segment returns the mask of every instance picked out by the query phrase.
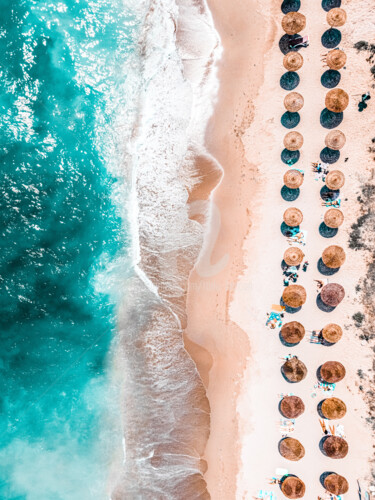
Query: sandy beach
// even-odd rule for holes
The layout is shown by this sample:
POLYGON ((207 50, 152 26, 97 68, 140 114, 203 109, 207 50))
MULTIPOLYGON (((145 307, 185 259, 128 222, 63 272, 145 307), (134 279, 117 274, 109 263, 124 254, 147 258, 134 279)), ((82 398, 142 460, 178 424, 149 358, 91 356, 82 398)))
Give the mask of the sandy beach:
POLYGON ((342 29, 341 47, 348 57, 339 86, 349 94, 350 102, 339 129, 346 134, 346 142, 339 161, 330 168, 344 171, 346 182, 340 193, 345 221, 334 238, 325 238, 318 232, 326 209, 321 203, 320 193, 323 183, 315 180, 310 163, 318 161, 328 130, 322 127, 319 120, 327 91, 320 83, 321 75, 327 68, 321 60, 328 51, 321 44, 321 35, 329 28, 322 5, 303 2, 300 10, 306 17, 307 25, 302 34, 309 34, 310 46, 301 51, 305 61, 299 72, 300 82, 296 90, 304 96, 305 104, 300 112, 301 120, 296 129, 305 138, 297 167, 306 173, 299 197, 293 202, 284 201, 280 193, 287 167, 280 159, 286 129, 280 123, 286 91, 280 87, 280 79, 285 71, 278 43, 282 34, 280 2, 246 1, 236 5, 229 1, 209 0, 209 4, 224 48, 219 74, 221 84, 218 102, 207 135, 207 147, 223 167, 223 178, 211 197, 216 213, 209 235, 212 249, 204 259, 209 265, 198 264, 189 281, 186 347, 196 363, 206 388, 211 410, 211 431, 204 458, 209 465, 205 478, 212 499, 253 499, 261 489, 275 492, 278 499, 285 498, 278 486, 267 484, 279 466, 302 478, 306 485, 306 498, 315 499, 325 494, 319 478, 324 471, 334 471, 348 478, 350 489, 345 498, 357 498, 357 480, 365 491, 371 485, 372 431, 366 420, 371 397, 366 392, 372 380, 372 346, 355 323, 352 315, 365 314, 365 325, 371 321, 371 304, 363 298, 367 288, 361 285, 367 273, 371 244, 357 250, 349 244, 353 226, 366 207, 358 198, 364 185, 373 181, 373 153, 369 152, 373 132, 375 103, 372 99, 363 114, 358 113, 357 106, 361 94, 372 89, 373 79, 365 50, 359 54, 353 44, 372 38, 366 2, 343 1, 342 5, 349 17, 342 29), (301 228, 307 232, 307 242, 303 250, 310 264, 306 273, 300 272, 298 282, 306 288, 307 300, 300 312, 285 315, 284 321, 300 321, 308 332, 298 347, 285 347, 279 340, 279 330, 267 329, 265 322, 273 304, 279 303, 283 290, 281 263, 288 244, 280 229, 284 211, 292 206, 299 208, 305 214, 301 228), (316 387, 318 366, 330 359, 345 364, 346 376, 338 385, 333 395, 346 402, 348 413, 339 423, 344 425, 349 452, 346 458, 334 461, 321 453, 319 443, 323 436, 316 405, 327 395, 316 387), (346 262, 339 271, 327 279, 345 286, 346 298, 334 311, 327 313, 316 307, 316 280, 325 278, 316 267, 324 249, 333 244, 342 246, 346 253, 346 262), (302 397, 306 411, 297 421, 292 436, 304 444, 306 455, 300 462, 288 462, 278 453, 278 444, 281 438, 279 405, 280 394, 291 393, 302 397), (308 376, 298 384, 288 384, 281 375, 282 358, 290 353, 298 356, 307 366, 308 376), (337 323, 344 329, 343 338, 331 348, 309 343, 309 332, 323 328, 327 323, 337 323))

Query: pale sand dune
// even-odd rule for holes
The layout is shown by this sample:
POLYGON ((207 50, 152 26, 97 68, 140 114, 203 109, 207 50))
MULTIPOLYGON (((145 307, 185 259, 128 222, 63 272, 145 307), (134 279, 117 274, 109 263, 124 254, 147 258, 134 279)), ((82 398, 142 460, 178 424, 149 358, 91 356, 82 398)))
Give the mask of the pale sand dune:
POLYGON ((221 92, 208 139, 210 150, 224 167, 224 177, 212 197, 222 216, 220 231, 211 259, 212 264, 228 254, 230 263, 218 274, 204 279, 194 272, 190 278, 187 338, 208 350, 209 356, 195 359, 204 376, 211 408, 211 434, 206 451, 208 488, 213 499, 251 499, 258 489, 273 489, 279 498, 284 498, 277 486, 271 487, 266 483, 277 467, 285 467, 305 481, 307 488, 306 499, 315 499, 325 491, 319 483, 320 473, 334 471, 348 477, 351 489, 345 498, 356 499, 356 482, 359 478, 367 487, 372 455, 371 430, 364 424, 367 411, 359 389, 358 369, 370 370, 373 352, 359 340, 351 316, 363 308, 355 287, 366 271, 363 254, 347 249, 349 227, 357 219, 359 186, 371 177, 372 159, 367 150, 374 135, 375 100, 370 100, 368 109, 362 115, 357 112, 355 95, 370 89, 371 79, 365 53, 358 55, 351 46, 360 39, 371 39, 371 27, 367 19, 367 4, 363 1, 342 3, 348 14, 348 22, 342 29, 343 39, 340 45, 349 55, 339 86, 349 93, 351 100, 340 128, 347 136, 347 144, 341 152, 341 159, 332 167, 344 170, 346 182, 341 194, 346 221, 334 239, 324 239, 317 231, 326 209, 322 207, 319 192, 323 184, 314 180, 310 162, 318 160, 328 130, 320 126, 319 119, 327 90, 319 82, 324 66, 320 57, 326 52, 319 39, 328 26, 320 2, 302 2, 301 12, 307 16, 307 27, 304 33, 310 35, 310 48, 302 50, 304 65, 299 72, 301 81, 297 89, 306 99, 298 129, 306 138, 296 168, 305 168, 305 179, 299 199, 290 204, 281 198, 282 177, 287 168, 280 160, 284 135, 289 131, 280 125, 285 92, 278 84, 284 70, 278 40, 282 36, 280 2, 210 0, 210 6, 225 49, 220 71, 221 92), (280 231, 283 211, 290 206, 296 206, 305 213, 302 228, 308 231, 308 241, 304 251, 310 263, 308 273, 300 273, 299 281, 307 290, 307 302, 298 314, 286 314, 284 321, 299 320, 308 330, 319 329, 332 321, 344 326, 344 336, 338 344, 330 348, 310 344, 305 338, 297 347, 287 348, 280 343, 278 331, 265 328, 266 313, 280 298, 283 290, 280 264, 287 243, 280 231), (322 435, 315 406, 325 397, 324 393, 311 397, 318 367, 327 360, 340 360, 347 368, 346 378, 338 384, 335 394, 346 402, 349 414, 342 420, 350 448, 347 458, 335 461, 323 456, 318 447, 322 435), (346 289, 346 299, 331 313, 321 312, 316 305, 316 289, 314 279, 322 279, 316 265, 323 251, 330 243, 346 247, 347 261, 343 267, 329 282, 340 282, 346 289), (302 442, 306 451, 305 458, 296 463, 286 461, 278 454, 279 430, 278 393, 293 392, 304 400, 307 412, 297 420, 294 436, 302 442), (281 358, 289 353, 297 354, 307 365, 309 376, 300 384, 289 384, 280 376, 281 358))

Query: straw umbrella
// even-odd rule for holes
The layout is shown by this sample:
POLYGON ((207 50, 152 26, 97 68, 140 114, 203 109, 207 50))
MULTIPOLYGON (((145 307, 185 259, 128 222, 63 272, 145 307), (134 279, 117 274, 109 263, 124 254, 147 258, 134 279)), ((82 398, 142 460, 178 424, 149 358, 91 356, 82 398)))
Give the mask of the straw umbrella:
POLYGON ((291 189, 298 189, 303 183, 304 179, 304 175, 299 171, 295 169, 290 169, 285 173, 283 178, 285 186, 286 186, 291 189))
POLYGON ((344 458, 347 454, 349 450, 348 443, 344 439, 337 436, 328 436, 324 441, 323 445, 323 449, 326 455, 331 458, 336 459, 340 459, 344 458))
POLYGON ((332 27, 340 27, 344 25, 346 23, 347 17, 346 11, 340 8, 332 8, 327 14, 327 23, 332 27))
POLYGON ((283 219, 284 219, 285 224, 286 224, 291 227, 295 227, 299 226, 302 222, 303 220, 303 216, 302 212, 298 209, 294 207, 290 208, 288 208, 284 213, 283 219))
POLYGON ((287 133, 284 138, 284 144, 285 148, 291 151, 295 151, 300 149, 302 147, 303 143, 304 142, 303 137, 300 133, 295 131, 290 131, 292 132, 287 133))
POLYGON ((301 398, 294 396, 285 396, 280 403, 280 411, 284 417, 290 419, 294 419, 298 417, 303 414, 305 410, 305 406, 301 398))
POLYGON ((290 12, 284 16, 281 23, 283 29, 287 34, 292 35, 297 34, 305 28, 306 24, 306 19, 304 15, 298 12, 290 12))
POLYGON ((337 228, 341 226, 344 221, 344 216, 340 209, 330 209, 325 213, 324 218, 324 222, 327 227, 332 228, 337 228))
POLYGON ((289 438, 282 439, 279 444, 279 451, 282 456, 286 459, 292 461, 298 461, 303 458, 305 454, 305 450, 302 444, 296 439, 287 437, 289 438))
POLYGON ((285 362, 282 367, 282 372, 285 377, 288 381, 292 383, 296 383, 302 381, 306 377, 307 373, 307 369, 304 363, 297 358, 293 357, 285 362))
POLYGON ((347 60, 347 56, 346 55, 342 50, 338 49, 334 49, 329 51, 327 55, 326 62, 329 67, 334 70, 338 70, 345 66, 347 60))
POLYGON ((342 247, 335 245, 331 245, 324 250, 322 256, 322 260, 326 267, 334 269, 340 268, 344 264, 346 257, 345 251, 342 247))
POLYGON ((303 107, 304 103, 304 99, 302 95, 297 92, 292 92, 288 94, 287 94, 285 98, 284 99, 284 105, 287 110, 288 111, 294 113, 294 112, 298 112, 303 107))
POLYGON ((320 375, 323 380, 331 385, 340 381, 344 378, 346 374, 346 370, 344 366, 340 362, 334 361, 328 361, 321 366, 320 371, 320 375))
POLYGON ((301 264, 303 260, 304 256, 303 252, 300 248, 296 247, 289 247, 284 253, 284 259, 285 263, 289 266, 297 266, 301 264))
POLYGON ((300 342, 304 337, 305 333, 305 329, 303 325, 297 321, 293 321, 285 324, 281 329, 280 334, 286 343, 291 344, 296 344, 300 342))
POLYGON ((337 307, 345 297, 345 291, 341 284, 334 283, 329 283, 322 288, 320 295, 322 300, 325 305, 332 307, 337 307))
POLYGON ((332 397, 334 398, 328 398, 323 401, 321 405, 321 411, 325 418, 331 420, 335 420, 343 418, 346 414, 347 409, 345 404, 342 400, 332 397))
POLYGON ((334 473, 332 473, 325 477, 324 482, 324 487, 331 493, 335 495, 342 495, 347 493, 349 489, 349 485, 347 480, 344 477, 334 473))
POLYGON ((306 301, 306 292, 303 286, 297 285, 289 285, 284 289, 282 297, 284 303, 288 306, 294 308, 298 308, 302 306, 306 301))
POLYGON ((333 170, 328 174, 325 181, 328 188, 332 190, 338 190, 344 186, 345 182, 345 177, 343 173, 341 171, 337 170, 333 170))
POLYGON ((338 325, 333 323, 331 323, 327 325, 322 329, 322 335, 325 341, 331 344, 337 343, 341 338, 343 334, 342 328, 338 325))
POLYGON ((333 89, 328 92, 325 99, 325 105, 328 110, 336 113, 340 113, 344 111, 348 105, 349 101, 349 96, 344 90, 340 89, 333 89))
POLYGON ((300 69, 303 65, 303 57, 300 53, 296 52, 289 52, 284 56, 283 60, 283 64, 285 68, 289 71, 296 71, 300 69))
POLYGON ((305 485, 302 480, 295 476, 288 476, 282 481, 281 486, 282 493, 288 498, 292 499, 296 499, 303 498, 305 494, 306 489, 305 485))
POLYGON ((330 132, 329 132, 326 137, 325 139, 325 143, 328 148, 335 150, 339 150, 344 146, 346 142, 346 138, 343 132, 342 132, 338 130, 334 130, 330 132))

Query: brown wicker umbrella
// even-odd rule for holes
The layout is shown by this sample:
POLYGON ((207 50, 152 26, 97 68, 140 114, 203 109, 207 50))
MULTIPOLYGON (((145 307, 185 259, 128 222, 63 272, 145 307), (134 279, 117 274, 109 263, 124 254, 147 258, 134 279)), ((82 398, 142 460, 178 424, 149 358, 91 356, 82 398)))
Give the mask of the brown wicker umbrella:
POLYGON ((296 344, 300 342, 304 337, 305 333, 305 329, 303 325, 296 321, 285 323, 282 327, 280 333, 285 342, 289 344, 296 344))
POLYGON ((327 23, 332 27, 339 27, 343 26, 346 22, 347 18, 347 15, 345 10, 340 8, 332 8, 327 14, 327 23))
POLYGON ((298 417, 304 413, 305 407, 304 403, 303 403, 302 399, 296 396, 285 396, 280 403, 280 410, 283 416, 289 419, 294 419, 298 417))
POLYGON ((324 250, 322 256, 323 263, 329 268, 335 269, 340 268, 344 264, 346 257, 345 251, 342 247, 335 245, 331 245, 324 250))
POLYGON ((346 142, 346 138, 343 132, 342 132, 338 130, 334 130, 330 132, 329 132, 326 137, 325 139, 325 143, 328 148, 335 150, 339 150, 344 146, 346 142))
POLYGON ((300 149, 302 147, 303 143, 304 142, 303 137, 300 133, 295 131, 290 131, 292 132, 287 133, 284 138, 284 144, 285 148, 291 151, 295 151, 300 149))
POLYGON ((349 485, 347 480, 344 477, 334 473, 330 473, 324 480, 324 487, 331 493, 335 495, 342 495, 347 493, 349 489, 349 485))
POLYGON ((328 361, 321 366, 320 371, 320 375, 323 380, 329 384, 333 384, 339 382, 344 378, 346 374, 346 370, 344 366, 340 362, 334 361, 328 361))
POLYGON ((342 329, 339 325, 332 323, 331 323, 327 325, 322 329, 322 335, 325 341, 332 344, 337 343, 341 338, 343 333, 342 329))
POLYGON ((341 50, 337 49, 334 49, 329 51, 326 59, 327 64, 330 68, 334 70, 338 70, 345 66, 347 59, 347 57, 345 53, 341 50))
POLYGON ((299 266, 303 260, 303 259, 305 255, 300 248, 295 247, 291 247, 284 251, 284 262, 290 266, 299 266))
POLYGON ((306 489, 304 484, 302 480, 295 476, 288 476, 281 482, 281 490, 284 495, 288 498, 293 499, 299 499, 304 497, 306 489))
POLYGON ((294 207, 291 207, 286 210, 283 217, 284 221, 287 225, 291 227, 295 227, 299 226, 302 222, 303 220, 303 216, 302 212, 298 209, 294 207))
POLYGON ((284 99, 284 105, 288 112, 298 112, 303 107, 304 103, 304 99, 302 95, 296 92, 292 92, 288 94, 287 94, 284 99))
POLYGON ((286 186, 291 189, 298 189, 302 184, 304 180, 304 175, 299 171, 295 169, 290 169, 285 173, 283 178, 285 186, 286 186))
POLYGON ((337 307, 345 297, 345 291, 341 284, 334 283, 330 283, 322 287, 320 295, 322 302, 328 306, 333 307, 337 307))
POLYGON ((287 437, 289 438, 282 439, 279 444, 279 451, 282 456, 286 459, 292 461, 298 461, 305 456, 305 450, 302 444, 296 439, 287 437))
POLYGON ((303 65, 303 57, 300 53, 296 52, 289 52, 284 56, 283 60, 283 64, 285 68, 289 71, 298 71, 303 65))
POLYGON ((327 94, 325 100, 325 105, 327 109, 335 113, 339 113, 344 111, 348 105, 349 101, 349 96, 344 90, 340 89, 331 89, 327 94))
POLYGON ((288 12, 283 18, 281 23, 283 29, 287 34, 292 35, 297 34, 305 28, 306 24, 306 19, 304 15, 298 12, 288 12))
POLYGON ((326 455, 331 458, 336 459, 340 459, 344 458, 347 454, 349 449, 348 443, 344 439, 337 436, 330 436, 325 439, 323 444, 323 448, 326 455))
POLYGON ((300 248, 296 247, 289 247, 284 253, 284 259, 285 263, 289 266, 297 266, 301 264, 303 260, 304 256, 303 252, 300 248))
POLYGON ((325 180, 327 187, 331 190, 338 190, 342 188, 344 186, 345 182, 345 177, 343 173, 341 171, 337 170, 332 170, 334 171, 329 172, 327 176, 326 177, 326 182, 325 180))
POLYGON ((341 226, 344 221, 344 216, 340 209, 330 209, 325 213, 324 218, 324 222, 328 227, 333 228, 337 228, 341 226))
POLYGON ((288 306, 294 308, 298 308, 302 306, 306 301, 306 292, 304 287, 299 285, 289 285, 284 289, 282 297, 284 303, 288 306))
POLYGON ((304 363, 297 358, 293 357, 285 362, 282 368, 282 372, 289 382, 296 383, 302 381, 306 377, 307 373, 307 369, 304 363))
POLYGON ((333 398, 328 398, 324 400, 321 406, 321 411, 325 418, 331 420, 335 420, 343 418, 346 414, 347 409, 345 403, 341 400, 337 398, 331 397, 333 398))

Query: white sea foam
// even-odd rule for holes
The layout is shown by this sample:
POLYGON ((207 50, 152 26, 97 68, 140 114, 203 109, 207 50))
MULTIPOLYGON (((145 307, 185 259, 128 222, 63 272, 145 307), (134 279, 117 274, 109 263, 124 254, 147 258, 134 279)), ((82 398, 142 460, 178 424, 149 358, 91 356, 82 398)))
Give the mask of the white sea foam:
POLYGON ((127 215, 132 231, 132 255, 135 273, 127 281, 119 317, 120 347, 117 366, 123 395, 123 409, 126 458, 123 470, 112 494, 113 499, 141 499, 209 498, 202 476, 203 463, 200 459, 209 431, 209 407, 204 388, 192 360, 184 349, 181 326, 185 320, 185 298, 188 275, 201 250, 204 236, 201 224, 189 218, 188 193, 200 179, 196 167, 196 156, 205 156, 216 166, 215 160, 209 156, 203 144, 206 127, 214 107, 218 86, 215 64, 221 53, 221 45, 205 0, 150 0, 140 43, 140 59, 135 57, 127 71, 126 92, 128 103, 124 118, 135 125, 131 130, 117 124, 122 140, 123 165, 132 187, 127 208, 127 215))

